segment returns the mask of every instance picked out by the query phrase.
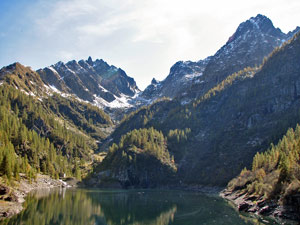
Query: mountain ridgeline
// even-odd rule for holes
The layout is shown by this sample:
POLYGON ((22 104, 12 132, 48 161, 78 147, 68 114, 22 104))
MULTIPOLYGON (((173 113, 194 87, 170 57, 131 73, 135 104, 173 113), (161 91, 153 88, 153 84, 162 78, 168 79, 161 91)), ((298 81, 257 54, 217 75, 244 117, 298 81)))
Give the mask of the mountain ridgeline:
POLYGON ((133 130, 122 136, 119 143, 111 146, 106 157, 97 169, 96 171, 101 171, 90 185, 96 185, 101 187, 102 183, 106 184, 107 179, 116 183, 120 183, 120 187, 141 187, 146 188, 153 187, 164 184, 166 185, 170 183, 174 180, 177 168, 174 162, 174 157, 171 157, 167 148, 167 141, 163 134, 152 128, 147 129, 133 130))
POLYGON ((122 69, 111 66, 101 59, 93 61, 89 56, 88 60, 70 61, 67 63, 59 62, 43 69, 37 71, 44 82, 49 86, 63 93, 72 94, 83 100, 90 102, 103 108, 108 106, 118 107, 118 103, 122 105, 122 97, 133 97, 139 90, 133 78, 127 76, 127 75, 122 69), (115 101, 115 104, 109 104, 115 101))
POLYGON ((186 135, 188 139, 179 140, 177 144, 168 146, 170 154, 174 155, 177 171, 177 178, 187 184, 224 185, 243 168, 251 164, 251 159, 257 152, 262 151, 272 142, 276 143, 286 131, 290 127, 294 126, 299 120, 300 104, 299 100, 300 70, 300 40, 298 32, 290 41, 277 48, 264 60, 260 66, 252 67, 247 67, 227 77, 221 82, 196 99, 190 99, 190 103, 185 102, 186 96, 176 98, 172 100, 168 99, 163 99, 146 107, 141 108, 125 118, 112 135, 114 141, 120 140, 121 135, 134 129, 147 128, 152 127, 163 132, 166 137, 171 130, 192 130, 186 135))
POLYGON ((179 96, 183 99, 185 95, 186 101, 203 95, 210 89, 222 81, 228 76, 247 67, 254 67, 260 65, 263 59, 271 53, 275 48, 280 46, 286 41, 292 38, 295 33, 300 30, 299 26, 293 31, 286 34, 282 32, 279 28, 275 28, 271 20, 265 16, 259 14, 240 24, 234 34, 228 39, 227 43, 218 50, 215 54, 197 62, 185 61, 187 62, 179 61, 171 67, 170 72, 166 79, 160 82, 155 82, 148 86, 142 94, 144 98, 153 100, 164 96, 174 98, 179 96))
POLYGON ((271 143, 277 143, 286 131, 300 122, 300 42, 299 27, 286 34, 274 27, 270 19, 260 14, 240 24, 237 29, 224 46, 215 54, 197 62, 183 61, 178 62, 171 67, 169 75, 162 81, 155 80, 141 93, 133 78, 129 77, 123 70, 98 59, 94 61, 90 56, 87 60, 60 62, 45 68, 35 71, 18 63, 0 69, 1 113, 0 139, 2 151, 0 156, 1 172, 9 180, 19 172, 26 172, 28 178, 39 172, 56 177, 66 174, 70 176, 85 177, 86 184, 104 187, 109 183, 121 187, 153 187, 161 185, 199 185, 224 186, 245 167, 249 167, 255 154, 266 150, 271 143), (99 153, 104 150, 107 155, 103 160, 99 153))
POLYGON ((102 110, 97 107, 91 105, 80 101, 72 97, 66 98, 54 92, 50 92, 36 72, 18 63, 0 69, 0 80, 1 84, 0 89, 0 105, 1 109, 0 122, 0 132, 1 154, 0 159, 1 173, 9 182, 14 177, 19 180, 19 172, 25 173, 30 179, 35 177, 36 173, 41 173, 48 174, 55 178, 66 175, 69 176, 75 176, 79 179, 90 170, 94 152, 98 150, 98 143, 107 137, 106 128, 111 127, 113 124, 109 116, 102 110))

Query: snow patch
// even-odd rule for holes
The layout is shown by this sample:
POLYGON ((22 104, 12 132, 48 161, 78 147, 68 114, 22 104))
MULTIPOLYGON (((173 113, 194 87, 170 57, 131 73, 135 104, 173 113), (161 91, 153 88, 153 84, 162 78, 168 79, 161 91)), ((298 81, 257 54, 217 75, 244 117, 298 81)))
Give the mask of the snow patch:
POLYGON ((98 87, 104 92, 109 92, 109 91, 99 84, 98 87))
POLYGON ((27 95, 29 95, 29 93, 22 89, 20 89, 20 91, 27 95))
POLYGON ((188 74, 184 76, 187 80, 191 80, 197 77, 199 77, 203 75, 202 71, 201 73, 198 73, 188 74))
POLYGON ((33 92, 29 92, 28 95, 32 96, 36 96, 33 92))
POLYGON ((48 66, 50 67, 46 67, 50 70, 55 74, 59 75, 57 71, 51 66, 48 66))
POLYGON ((250 21, 253 25, 254 23, 254 25, 258 30, 259 28, 259 24, 256 22, 258 21, 256 21, 252 18, 251 17, 250 21))
POLYGON ((121 97, 118 97, 114 96, 115 98, 115 100, 111 102, 109 102, 98 96, 94 95, 95 99, 94 98, 93 104, 100 108, 104 107, 115 108, 128 108, 132 107, 132 104, 129 103, 130 100, 132 100, 132 98, 122 94, 121 97))
POLYGON ((57 89, 54 85, 51 85, 49 86, 52 91, 57 93, 62 94, 62 92, 57 89))
POLYGON ((195 83, 200 83, 198 84, 203 83, 204 83, 203 79, 202 81, 200 80, 196 80, 195 83))
POLYGON ((181 100, 181 105, 185 105, 190 103, 192 101, 190 100, 183 100, 182 102, 181 100))
POLYGON ((66 70, 64 71, 69 71, 70 73, 75 74, 75 72, 68 67, 66 65, 66 70))

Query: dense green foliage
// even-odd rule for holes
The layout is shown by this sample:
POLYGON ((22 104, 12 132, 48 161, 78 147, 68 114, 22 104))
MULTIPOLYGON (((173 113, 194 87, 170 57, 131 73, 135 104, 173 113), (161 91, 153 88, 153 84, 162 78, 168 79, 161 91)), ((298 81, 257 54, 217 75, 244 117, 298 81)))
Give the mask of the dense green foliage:
POLYGON ((97 139, 104 139, 107 135, 101 129, 112 125, 112 122, 109 116, 102 110, 97 107, 87 103, 81 102, 73 98, 65 98, 57 94, 55 94, 50 97, 44 99, 44 103, 54 114, 59 115, 64 118, 67 119, 76 126, 86 133, 97 139))
POLYGON ((105 159, 97 171, 110 171, 108 177, 115 179, 124 187, 130 186, 143 187, 148 187, 170 182, 172 179, 177 169, 174 162, 174 157, 170 155, 167 146, 167 141, 163 134, 152 128, 144 129, 134 130, 122 136, 118 144, 112 144, 105 159))
POLYGON ((225 185, 245 167, 251 165, 251 160, 257 152, 267 148, 273 142, 277 142, 289 128, 300 122, 299 112, 300 106, 298 99, 300 95, 299 87, 300 34, 297 34, 292 40, 277 48, 264 60, 260 66, 253 68, 246 68, 229 76, 205 93, 196 99, 189 98, 195 94, 191 91, 201 92, 201 90, 186 90, 186 94, 171 100, 158 102, 138 110, 125 118, 112 135, 115 141, 120 139, 121 135, 135 129, 154 127, 162 132, 170 141, 168 148, 178 165, 178 177, 186 183, 198 183, 214 185, 225 185), (185 130, 186 128, 190 129, 186 139, 181 139, 176 145, 175 138, 168 137, 171 130, 185 130))
POLYGON ((152 128, 144 129, 134 130, 122 136, 120 141, 118 145, 114 143, 110 148, 106 159, 105 159, 105 163, 109 164, 109 166, 113 167, 119 167, 123 162, 130 163, 136 161, 136 155, 140 154, 152 156, 160 161, 165 164, 167 164, 175 168, 169 153, 167 149, 167 142, 162 133, 152 128), (109 161, 109 163, 106 162, 109 161))
POLYGON ((288 130, 285 136, 281 139, 277 145, 272 145, 265 153, 258 153, 253 157, 252 170, 244 169, 237 178, 234 178, 228 185, 228 190, 242 190, 247 193, 263 197, 269 199, 280 197, 283 199, 291 194, 300 193, 300 127, 298 124, 295 130, 291 129, 288 130))
POLYGON ((52 142, 51 144, 49 138, 42 138, 35 130, 29 130, 26 125, 34 124, 34 123, 38 118, 38 110, 36 105, 32 103, 32 98, 10 88, 0 87, 1 98, 0 123, 0 140, 1 144, 0 159, 2 175, 6 175, 9 180, 12 176, 12 173, 17 179, 19 175, 18 172, 23 172, 30 176, 38 171, 57 177, 59 172, 71 174, 71 169, 67 162, 67 158, 63 157, 61 151, 57 152, 52 142), (37 114, 33 113, 35 108, 37 114), (14 109, 12 109, 12 104, 14 109))
POLYGON ((158 130, 163 130, 158 128, 159 124, 160 123, 153 124, 153 116, 160 112, 163 109, 167 110, 167 109, 176 107, 175 106, 173 101, 172 101, 168 98, 161 98, 152 103, 151 105, 147 106, 143 106, 123 117, 119 124, 118 129, 116 129, 112 135, 112 139, 113 138, 115 142, 118 142, 123 134, 125 134, 130 131, 136 129, 142 128, 157 127, 158 130))
POLYGON ((168 137, 167 135, 168 144, 168 148, 171 153, 174 154, 175 161, 179 161, 186 153, 188 150, 186 147, 189 140, 188 138, 191 133, 191 129, 190 128, 186 128, 183 130, 177 129, 173 130, 169 130, 168 137))
MULTIPOLYGON (((26 173, 27 177, 34 177, 38 171, 56 178, 64 174, 80 178, 81 170, 84 166, 84 161, 90 161, 92 152, 97 148, 95 140, 88 136, 90 130, 84 128, 101 124, 105 126, 112 124, 110 120, 100 109, 95 109, 77 101, 77 108, 84 107, 83 110, 88 111, 87 116, 91 115, 94 121, 79 120, 75 122, 75 116, 56 112, 57 107, 57 102, 63 101, 61 97, 56 96, 50 101, 50 97, 44 101, 40 101, 34 97, 26 95, 20 91, 3 84, 0 88, 0 156, 1 174, 6 176, 10 180, 12 176, 19 177, 19 172, 26 173)), ((65 103, 70 105, 70 111, 75 109, 76 100, 65 103)), ((75 115, 79 118, 82 115, 75 115)))

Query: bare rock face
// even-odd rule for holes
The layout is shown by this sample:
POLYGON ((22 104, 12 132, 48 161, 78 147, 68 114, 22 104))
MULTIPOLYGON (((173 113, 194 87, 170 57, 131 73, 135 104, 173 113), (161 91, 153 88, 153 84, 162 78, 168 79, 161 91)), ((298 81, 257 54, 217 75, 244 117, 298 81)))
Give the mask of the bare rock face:
MULTIPOLYGON (((289 42, 274 51, 259 68, 242 70, 238 73, 228 77, 220 83, 216 85, 203 96, 192 100, 185 104, 187 96, 194 96, 190 91, 183 98, 178 97, 171 101, 161 101, 138 111, 120 125, 112 135, 116 138, 130 129, 145 127, 143 118, 147 118, 146 126, 156 128, 167 134, 170 130, 191 128, 187 143, 179 143, 171 149, 170 153, 175 154, 175 160, 178 165, 178 179, 190 184, 217 185, 225 185, 246 166, 250 166, 254 155, 258 152, 268 148, 271 143, 276 143, 288 129, 300 122, 299 115, 300 104, 299 99, 300 65, 300 39, 299 33, 289 42)), ((202 91, 198 88, 197 93, 202 91)))
POLYGON ((170 72, 166 79, 160 82, 154 79, 152 80, 151 84, 145 89, 141 95, 142 98, 154 100, 161 97, 168 97, 172 98, 176 97, 180 93, 184 93, 188 89, 195 83, 201 83, 201 76, 202 76, 206 66, 209 63, 210 57, 206 58, 208 59, 197 61, 199 62, 185 61, 187 62, 180 61, 176 63, 171 67, 170 72))
POLYGON ((271 216, 277 219, 280 224, 282 219, 286 219, 294 221, 299 221, 300 217, 299 216, 299 194, 296 196, 290 196, 283 206, 278 199, 269 200, 261 199, 254 195, 249 195, 243 191, 237 190, 231 191, 225 188, 220 194, 220 196, 232 202, 240 212, 252 213, 264 216, 271 216))
POLYGON ((111 66, 101 59, 93 61, 89 56, 88 60, 70 61, 66 63, 60 62, 45 68, 37 71, 45 83, 56 88, 61 92, 65 93, 74 94, 83 100, 93 102, 96 96, 108 102, 112 102, 117 98, 124 96, 133 97, 139 90, 133 78, 129 77, 122 69, 111 66))
POLYGON ((173 98, 177 97, 186 98, 186 102, 188 102, 192 99, 203 95, 211 88, 222 81, 228 76, 238 71, 247 67, 253 67, 256 65, 260 65, 264 58, 270 54, 275 48, 280 46, 287 40, 291 39, 293 36, 300 28, 298 27, 293 31, 286 34, 282 32, 279 28, 275 28, 271 20, 265 16, 259 14, 255 17, 252 17, 248 20, 240 24, 234 34, 228 39, 227 43, 223 46, 213 55, 197 62, 186 61, 186 62, 179 61, 171 67, 170 72, 166 79, 160 82, 150 84, 144 91, 141 96, 145 98, 154 100, 161 97, 169 97, 173 98))

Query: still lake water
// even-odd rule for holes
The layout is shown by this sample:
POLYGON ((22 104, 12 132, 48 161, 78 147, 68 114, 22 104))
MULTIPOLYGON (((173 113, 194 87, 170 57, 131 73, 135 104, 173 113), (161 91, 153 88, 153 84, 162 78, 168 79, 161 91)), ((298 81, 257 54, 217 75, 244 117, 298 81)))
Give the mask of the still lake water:
POLYGON ((266 218, 262 219, 240 214, 224 200, 216 195, 182 191, 156 190, 109 190, 87 189, 58 189, 53 191, 45 190, 29 195, 25 204, 26 208, 19 214, 7 220, 0 221, 0 224, 41 225, 47 224, 60 225, 125 225, 129 224, 136 225, 212 225, 269 224, 279 224, 266 218))

